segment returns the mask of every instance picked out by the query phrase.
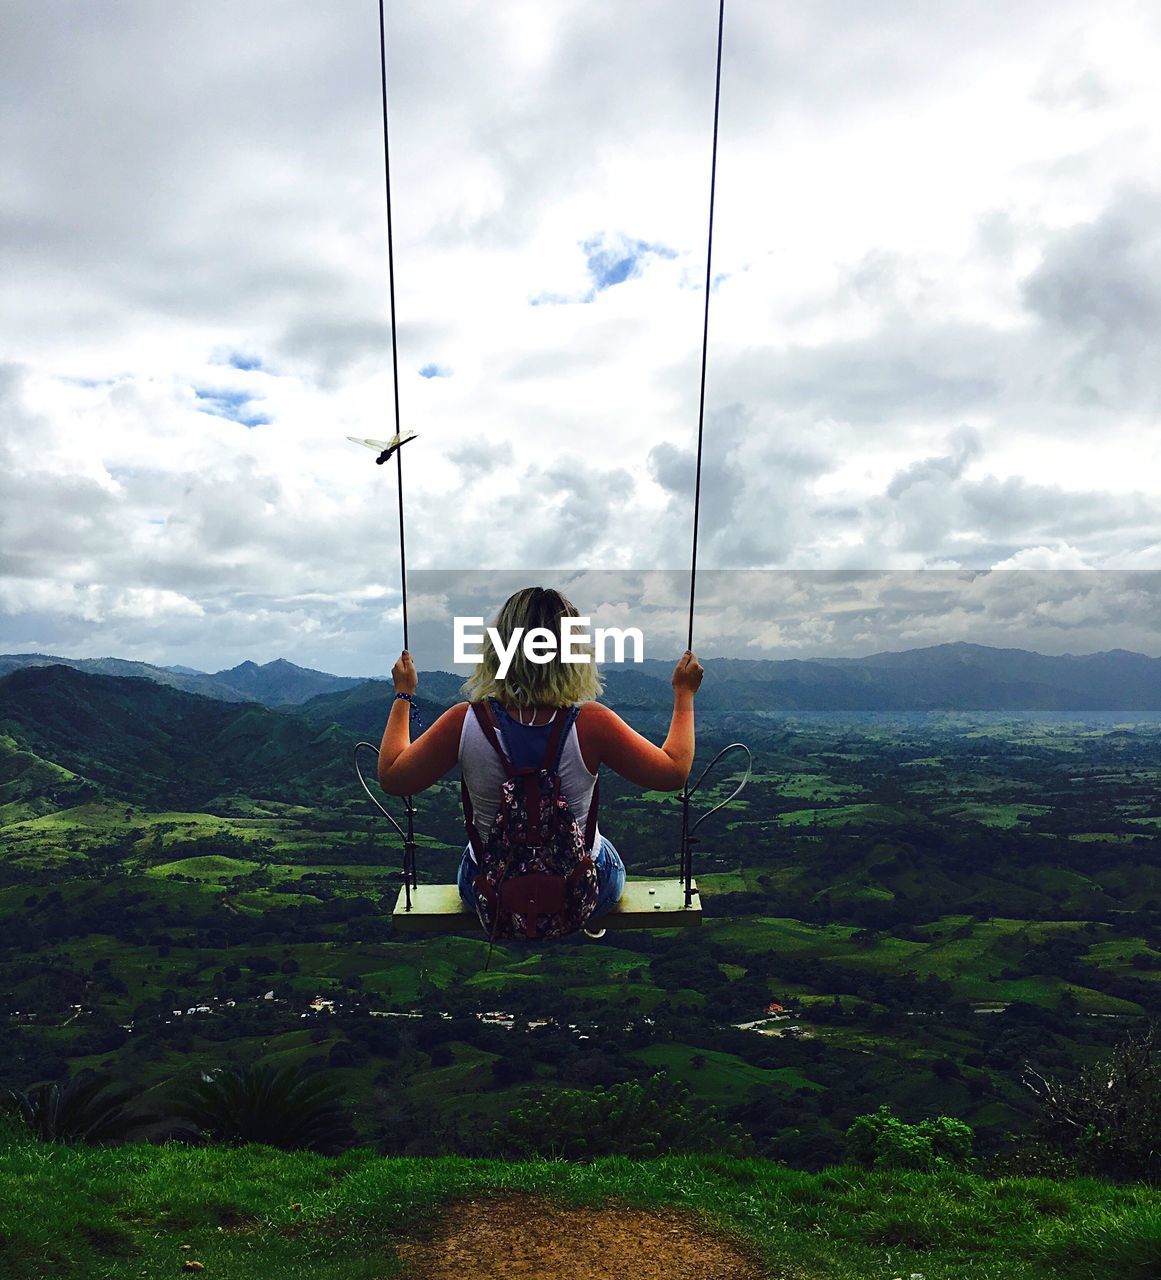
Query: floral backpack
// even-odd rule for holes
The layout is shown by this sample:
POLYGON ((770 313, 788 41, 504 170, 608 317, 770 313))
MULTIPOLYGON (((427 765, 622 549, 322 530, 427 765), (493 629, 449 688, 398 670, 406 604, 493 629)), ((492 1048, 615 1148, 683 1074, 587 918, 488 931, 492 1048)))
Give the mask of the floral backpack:
POLYGON ((596 908, 599 887, 595 862, 589 851, 596 831, 597 791, 595 787, 584 830, 571 812, 558 771, 566 734, 575 721, 578 708, 556 711, 543 760, 538 767, 514 768, 500 743, 494 718, 486 701, 470 704, 483 733, 499 757, 505 770, 498 810, 486 841, 480 841, 466 785, 461 783, 467 831, 479 871, 474 883, 477 913, 489 938, 522 937, 531 940, 558 938, 580 930, 596 908))

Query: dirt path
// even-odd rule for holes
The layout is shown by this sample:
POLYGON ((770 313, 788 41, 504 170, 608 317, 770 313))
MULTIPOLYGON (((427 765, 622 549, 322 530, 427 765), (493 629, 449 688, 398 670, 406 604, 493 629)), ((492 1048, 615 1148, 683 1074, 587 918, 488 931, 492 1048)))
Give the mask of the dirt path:
POLYGON ((642 1211, 614 1207, 603 1209, 561 1206, 529 1195, 462 1201, 449 1207, 429 1240, 409 1242, 400 1248, 407 1280, 543 1280, 760 1280, 762 1273, 755 1261, 727 1239, 708 1233, 693 1216, 676 1210, 642 1211))

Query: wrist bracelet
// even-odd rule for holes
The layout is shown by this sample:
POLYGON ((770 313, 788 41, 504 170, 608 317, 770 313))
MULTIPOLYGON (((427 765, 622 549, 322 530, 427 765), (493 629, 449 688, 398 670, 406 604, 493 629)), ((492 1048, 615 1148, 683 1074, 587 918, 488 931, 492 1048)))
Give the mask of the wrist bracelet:
POLYGON ((420 716, 412 694, 397 691, 395 692, 393 701, 403 699, 409 703, 410 707, 409 717, 412 722, 420 723, 420 716))

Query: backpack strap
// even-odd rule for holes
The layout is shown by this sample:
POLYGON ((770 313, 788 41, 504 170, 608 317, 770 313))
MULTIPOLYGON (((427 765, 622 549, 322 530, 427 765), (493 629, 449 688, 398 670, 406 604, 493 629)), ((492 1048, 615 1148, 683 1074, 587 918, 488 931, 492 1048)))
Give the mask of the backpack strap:
POLYGON ((558 772, 568 731, 575 722, 580 709, 576 707, 569 707, 562 716, 560 708, 556 712, 548 740, 544 757, 540 767, 547 771, 558 772))
MULTIPOLYGON (((493 714, 487 700, 470 703, 470 711, 475 717, 480 729, 500 760, 508 779, 533 772, 525 769, 519 770, 514 768, 503 748, 493 714)), ((469 842, 478 865, 482 862, 483 842, 475 825, 473 808, 466 783, 461 773, 461 797, 469 842)))
MULTIPOLYGON (((514 772, 501 746, 495 724, 486 702, 470 703, 470 712, 474 714, 484 736, 491 745, 500 759, 507 777, 512 777, 514 772)), ((478 866, 481 862, 483 854, 483 842, 474 823, 474 812, 466 782, 461 773, 461 799, 469 843, 478 866)))
MULTIPOLYGON (((543 763, 541 767, 558 773, 561 760, 568 732, 576 723, 580 710, 578 706, 571 706, 564 716, 557 715, 557 720, 550 738, 543 763)), ((599 777, 594 785, 584 829, 585 848, 591 851, 596 834, 599 793, 599 777)))
POLYGON ((486 700, 469 704, 485 737, 500 759, 507 777, 512 778, 516 773, 501 744, 494 718, 486 700))

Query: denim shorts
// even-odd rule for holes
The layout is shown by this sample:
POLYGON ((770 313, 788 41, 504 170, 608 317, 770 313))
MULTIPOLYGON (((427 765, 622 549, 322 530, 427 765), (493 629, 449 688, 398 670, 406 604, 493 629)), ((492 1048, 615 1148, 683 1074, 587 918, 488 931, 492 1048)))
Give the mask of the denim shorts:
MULTIPOLYGON (((608 839, 602 835, 596 850, 595 858, 599 889, 597 905, 590 919, 595 919, 619 901, 623 893, 626 876, 624 864, 616 849, 608 839)), ((469 846, 465 850, 458 873, 457 882, 462 901, 474 912, 476 908, 475 895, 473 884, 478 868, 469 846)))

